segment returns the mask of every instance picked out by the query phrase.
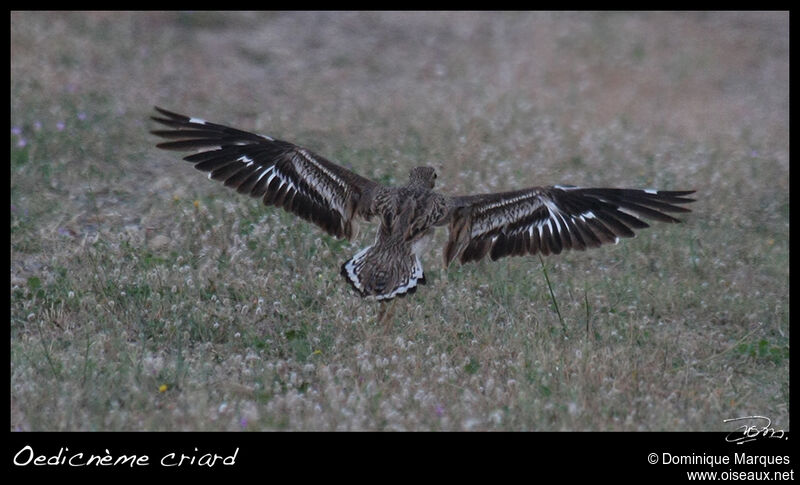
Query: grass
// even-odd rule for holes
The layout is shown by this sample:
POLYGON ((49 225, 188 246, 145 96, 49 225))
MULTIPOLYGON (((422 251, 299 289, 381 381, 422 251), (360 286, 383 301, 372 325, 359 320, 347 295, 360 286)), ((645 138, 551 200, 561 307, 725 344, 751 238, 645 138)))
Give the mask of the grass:
POLYGON ((316 13, 11 13, 10 294, 11 430, 730 430, 724 419, 755 414, 770 416, 776 428, 789 429, 789 363, 788 14, 782 13, 316 13), (357 299, 338 274, 339 265, 375 236, 368 224, 353 243, 330 238, 312 226, 211 183, 175 155, 155 149, 148 118, 152 104, 298 142, 379 181, 399 184, 413 165, 436 164, 444 193, 461 194, 557 183, 699 190, 684 225, 658 224, 615 246, 545 258, 510 258, 442 269, 439 248, 424 261, 428 285, 399 303, 389 327, 377 323, 378 305, 357 299))

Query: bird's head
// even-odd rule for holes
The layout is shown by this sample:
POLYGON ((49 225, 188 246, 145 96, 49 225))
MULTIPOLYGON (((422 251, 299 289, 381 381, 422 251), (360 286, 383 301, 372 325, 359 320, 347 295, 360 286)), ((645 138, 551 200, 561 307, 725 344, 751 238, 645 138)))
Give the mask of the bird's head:
POLYGON ((413 185, 419 185, 429 189, 433 189, 437 175, 434 167, 424 166, 422 167, 416 167, 411 170, 409 174, 409 182, 413 185))

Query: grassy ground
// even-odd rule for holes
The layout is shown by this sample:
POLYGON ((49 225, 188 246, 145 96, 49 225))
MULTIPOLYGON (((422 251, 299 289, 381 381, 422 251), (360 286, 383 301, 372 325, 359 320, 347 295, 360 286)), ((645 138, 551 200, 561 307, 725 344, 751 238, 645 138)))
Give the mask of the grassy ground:
POLYGON ((789 350, 788 13, 258 13, 16 13, 11 14, 10 320, 11 429, 28 430, 731 430, 722 419, 757 414, 771 417, 776 427, 789 430, 789 350), (374 235, 369 226, 353 244, 329 238, 313 226, 212 183, 173 154, 155 149, 148 118, 152 104, 294 141, 382 182, 401 183, 413 165, 436 164, 444 192, 461 194, 554 183, 698 190, 697 199, 682 225, 657 224, 620 245, 544 259, 564 326, 556 313, 539 258, 510 258, 441 270, 439 245, 425 261, 429 285, 399 303, 388 329, 377 323, 378 305, 358 299, 338 273, 338 266, 374 235))

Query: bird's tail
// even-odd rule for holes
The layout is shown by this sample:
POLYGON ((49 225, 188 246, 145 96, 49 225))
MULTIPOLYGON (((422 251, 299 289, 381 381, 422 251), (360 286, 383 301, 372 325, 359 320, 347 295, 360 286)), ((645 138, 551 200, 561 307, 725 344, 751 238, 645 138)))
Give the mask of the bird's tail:
POLYGON ((411 244, 404 242, 394 245, 379 242, 363 249, 341 266, 341 273, 362 297, 373 297, 379 300, 387 300, 415 292, 418 284, 425 284, 425 279, 421 263, 417 255, 413 253, 411 244))

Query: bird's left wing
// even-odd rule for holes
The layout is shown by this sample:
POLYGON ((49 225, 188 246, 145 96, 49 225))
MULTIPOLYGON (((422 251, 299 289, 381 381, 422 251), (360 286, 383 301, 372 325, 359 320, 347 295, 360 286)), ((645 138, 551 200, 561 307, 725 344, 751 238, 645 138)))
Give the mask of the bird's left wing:
POLYGON ((207 172, 209 179, 217 180, 240 193, 261 198, 265 204, 278 206, 318 225, 331 235, 350 239, 354 236, 353 219, 356 214, 367 220, 370 216, 370 200, 379 185, 306 149, 291 143, 182 115, 156 107, 160 116, 153 116, 154 120, 170 128, 166 130, 155 130, 150 133, 171 140, 157 144, 159 148, 178 151, 199 150, 183 159, 195 164, 195 168, 207 172))
POLYGON ((557 254, 566 249, 582 250, 608 243, 616 243, 619 237, 634 237, 633 229, 650 227, 640 217, 666 222, 681 222, 665 212, 690 212, 677 204, 685 204, 695 200, 684 197, 695 191, 666 191, 608 188, 585 188, 556 185, 547 187, 536 187, 510 192, 455 197, 451 198, 450 233, 444 252, 445 266, 458 256, 461 263, 480 260, 488 253, 493 260, 509 255, 542 254, 557 254))

